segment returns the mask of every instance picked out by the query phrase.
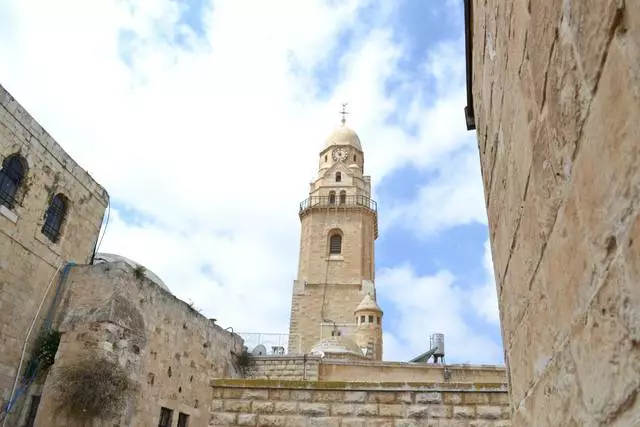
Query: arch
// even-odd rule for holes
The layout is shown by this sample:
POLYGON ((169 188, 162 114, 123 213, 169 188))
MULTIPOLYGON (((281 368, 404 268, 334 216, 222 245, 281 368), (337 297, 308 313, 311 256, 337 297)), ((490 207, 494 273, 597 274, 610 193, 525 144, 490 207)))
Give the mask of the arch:
POLYGON ((330 232, 329 241, 329 255, 341 254, 342 244, 342 234, 339 230, 335 230, 330 232))
POLYGON ((16 200, 16 195, 24 181, 27 170, 27 161, 20 155, 16 153, 5 158, 2 164, 2 169, 0 169, 0 205, 4 205, 10 209, 14 207, 16 200))
POLYGON ((341 190, 339 194, 339 204, 346 204, 346 192, 345 190, 341 190))
POLYGON ((335 182, 341 182, 341 178, 342 178, 341 172, 337 171, 339 172, 336 172, 335 177, 335 182))
POLYGON ((55 243, 59 240, 62 225, 67 213, 68 204, 65 196, 58 192, 52 199, 45 213, 45 220, 41 232, 50 240, 55 243))
POLYGON ((330 191, 329 194, 329 204, 335 204, 336 199, 336 195, 335 191, 330 191))

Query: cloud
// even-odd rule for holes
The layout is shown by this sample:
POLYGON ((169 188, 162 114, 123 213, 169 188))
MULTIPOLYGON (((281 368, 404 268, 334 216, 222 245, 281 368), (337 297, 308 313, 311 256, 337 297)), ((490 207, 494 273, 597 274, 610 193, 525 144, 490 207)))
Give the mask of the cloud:
POLYGON ((479 317, 493 323, 497 320, 497 304, 492 304, 496 299, 491 265, 486 263, 490 258, 488 243, 485 247, 485 276, 486 284, 469 292, 468 285, 461 283, 451 271, 441 270, 430 276, 419 276, 411 265, 407 264, 391 268, 383 269, 378 273, 377 286, 381 295, 386 301, 390 301, 398 316, 390 321, 385 318, 385 358, 406 360, 423 353, 429 349, 429 336, 434 333, 443 333, 445 337, 445 349, 447 360, 465 363, 502 363, 502 348, 486 331, 474 324, 473 317, 479 317), (492 296, 490 288, 494 289, 492 296))
MULTIPOLYGON (((207 315, 238 331, 287 332, 292 283, 296 275, 299 238, 297 203, 308 195, 308 182, 314 177, 321 143, 338 121, 339 102, 349 101, 349 125, 359 132, 366 154, 366 172, 372 176, 374 189, 389 175, 407 166, 440 172, 436 181, 425 185, 415 202, 396 206, 380 220, 432 232, 472 221, 482 222, 480 176, 470 154, 460 154, 473 140, 465 130, 462 108, 465 103, 461 38, 435 45, 414 66, 423 79, 417 80, 400 65, 407 53, 405 41, 396 36, 391 18, 397 11, 383 0, 352 0, 341 2, 282 0, 277 5, 259 0, 205 1, 197 23, 185 21, 185 5, 167 0, 89 2, 82 0, 10 0, 0 5, 0 73, 3 83, 69 153, 108 190, 114 203, 101 251, 124 254, 157 273, 178 297, 192 300, 207 315), (333 72, 321 78, 317 71, 328 64, 333 72), (132 222, 131 209, 142 218, 132 222), (399 119, 393 124, 387 120, 392 114, 399 119), (388 82, 397 83, 390 92, 388 82)), ((457 299, 461 292, 446 273, 431 279, 417 277, 408 266, 382 274, 391 283, 401 279, 411 280, 410 295, 457 299), (440 294, 427 291, 430 282, 440 294)), ((397 357, 422 348, 423 336, 399 333, 397 357)), ((405 298, 396 302, 402 311, 417 310, 411 319, 418 320, 425 309, 405 298)), ((454 323, 456 334, 474 334, 465 324, 454 323)), ((454 306, 445 314, 457 315, 463 307, 454 306)))

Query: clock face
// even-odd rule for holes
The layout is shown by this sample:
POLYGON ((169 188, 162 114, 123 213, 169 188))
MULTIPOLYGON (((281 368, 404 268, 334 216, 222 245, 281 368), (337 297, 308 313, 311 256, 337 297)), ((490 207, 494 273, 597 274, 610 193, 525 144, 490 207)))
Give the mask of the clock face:
POLYGON ((342 161, 347 158, 348 152, 343 148, 336 148, 332 153, 332 158, 336 161, 342 161))

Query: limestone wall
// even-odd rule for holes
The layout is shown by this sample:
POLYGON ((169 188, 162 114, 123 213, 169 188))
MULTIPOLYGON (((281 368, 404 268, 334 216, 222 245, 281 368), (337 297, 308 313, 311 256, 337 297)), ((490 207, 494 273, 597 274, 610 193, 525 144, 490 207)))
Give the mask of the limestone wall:
POLYGON ((260 356, 254 357, 252 365, 247 373, 247 377, 257 379, 307 380, 317 380, 320 361, 320 357, 308 356, 260 356))
MULTIPOLYGON (((64 416, 56 414, 58 380, 55 374, 66 366, 71 366, 88 357, 97 356, 118 362, 127 372, 138 388, 119 421, 121 425, 142 426, 158 425, 161 407, 173 410, 173 420, 176 421, 180 412, 189 415, 189 427, 207 426, 209 417, 210 379, 233 377, 237 374, 232 352, 240 353, 243 343, 240 337, 222 329, 181 301, 146 278, 138 278, 132 268, 122 262, 75 267, 68 278, 68 291, 63 304, 60 329, 63 335, 55 362, 45 384, 35 426, 47 427, 76 425, 64 416)), ((102 425, 111 427, 116 421, 105 421, 102 425)))
POLYGON ((577 0, 536 2, 524 1, 473 0, 472 5, 472 82, 474 106, 506 357, 509 370, 511 399, 514 410, 514 425, 545 426, 576 425, 635 425, 640 423, 640 283, 640 101, 640 1, 593 1, 577 0))
POLYGON ((374 426, 505 427, 510 425, 507 393, 503 385, 487 384, 471 387, 467 385, 456 385, 438 386, 415 383, 353 383, 331 382, 300 382, 243 380, 214 380, 211 384, 213 388, 213 400, 211 404, 211 426, 293 426, 354 427, 374 426))
POLYGON ((5 158, 16 153, 22 156, 26 162, 27 170, 24 182, 19 189, 13 206, 0 205, 0 308, 0 407, 4 406, 9 398, 16 375, 25 338, 39 306, 44 297, 43 309, 37 319, 33 333, 27 347, 27 356, 30 349, 30 343, 37 337, 43 318, 49 307, 56 286, 45 292, 50 283, 57 281, 56 271, 66 260, 84 264, 89 261, 96 243, 108 198, 106 191, 79 166, 4 88, 0 85, 0 167, 5 158), (52 242, 41 231, 46 211, 52 197, 58 193, 64 194, 68 202, 68 210, 62 226, 59 242, 52 242))

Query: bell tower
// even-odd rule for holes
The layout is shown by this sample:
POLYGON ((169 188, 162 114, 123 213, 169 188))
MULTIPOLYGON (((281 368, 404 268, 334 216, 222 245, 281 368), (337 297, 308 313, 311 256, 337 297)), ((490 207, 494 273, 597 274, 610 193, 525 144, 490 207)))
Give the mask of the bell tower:
POLYGON ((382 356, 382 334, 372 334, 374 351, 371 352, 372 339, 367 337, 367 342, 360 343, 355 313, 366 295, 375 302, 375 268, 374 243, 378 235, 377 204, 371 197, 371 178, 364 175, 364 155, 358 135, 346 126, 343 109, 342 124, 330 134, 320 152, 317 178, 310 183, 309 197, 300 203, 299 210, 301 229, 298 275, 294 282, 290 323, 289 353, 307 353, 322 340, 334 336, 340 336, 357 344, 362 350, 363 355, 380 360, 382 356))

